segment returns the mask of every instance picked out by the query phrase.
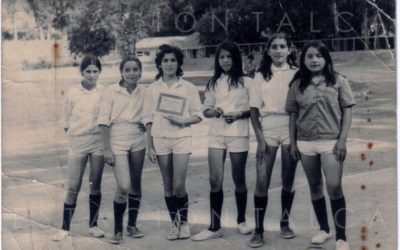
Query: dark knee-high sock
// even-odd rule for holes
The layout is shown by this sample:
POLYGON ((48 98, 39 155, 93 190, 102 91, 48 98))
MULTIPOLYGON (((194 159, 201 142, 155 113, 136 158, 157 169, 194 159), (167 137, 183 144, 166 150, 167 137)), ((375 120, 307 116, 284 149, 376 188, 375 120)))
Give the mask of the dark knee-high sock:
POLYGON ((99 212, 101 201, 101 194, 90 194, 89 197, 89 208, 90 212, 89 227, 97 227, 97 223, 99 212))
POLYGON ((345 232, 346 224, 346 204, 345 199, 343 196, 342 198, 335 200, 331 200, 331 207, 333 215, 336 232, 336 240, 340 239, 346 241, 346 236, 345 232))
POLYGON ((128 226, 131 227, 135 227, 140 205, 141 203, 141 195, 135 195, 129 194, 128 199, 128 226))
POLYGON ((126 209, 127 203, 118 203, 114 201, 114 219, 115 223, 114 228, 114 234, 116 234, 119 232, 123 233, 123 222, 124 214, 126 209))
POLYGON ((188 198, 187 193, 184 197, 180 197, 175 198, 177 199, 178 208, 178 212, 180 216, 180 223, 187 222, 188 220, 188 198))
POLYGON ((330 230, 328 222, 326 205, 325 198, 326 197, 322 197, 322 198, 316 200, 312 200, 312 202, 317 219, 320 226, 320 230, 322 230, 328 233, 329 233, 330 230))
POLYGON ((267 205, 268 201, 268 195, 266 196, 258 196, 254 195, 254 199, 255 217, 255 233, 261 234, 261 236, 264 232, 264 219, 267 205))
POLYGON ((289 225, 289 217, 291 210, 292 205, 295 193, 293 190, 293 192, 289 192, 282 189, 281 196, 281 204, 282 212, 281 216, 280 225, 281 228, 290 226, 289 225))
POLYGON ((223 195, 223 190, 221 189, 220 191, 216 192, 210 192, 210 208, 211 220, 211 224, 209 228, 210 231, 216 231, 220 229, 221 227, 221 223, 220 223, 222 208, 224 196, 223 195))
POLYGON ((62 229, 68 231, 70 230, 70 225, 76 206, 76 204, 72 204, 72 205, 64 203, 63 216, 63 220, 62 229))
POLYGON ((237 208, 238 214, 237 219, 237 223, 239 224, 246 221, 245 216, 247 201, 247 191, 243 192, 239 192, 235 191, 235 195, 237 208))
POLYGON ((170 217, 172 222, 175 222, 177 218, 177 205, 176 196, 172 196, 170 197, 165 197, 165 200, 170 217))

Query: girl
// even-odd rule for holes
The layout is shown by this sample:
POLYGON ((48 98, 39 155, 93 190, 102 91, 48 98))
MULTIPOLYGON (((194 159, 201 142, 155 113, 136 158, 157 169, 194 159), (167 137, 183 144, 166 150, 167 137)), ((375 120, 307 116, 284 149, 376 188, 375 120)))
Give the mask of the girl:
POLYGON ((326 181, 326 185, 330 200, 336 232, 336 250, 343 250, 350 249, 345 236, 346 216, 346 205, 341 184, 343 165, 346 155, 346 142, 352 119, 352 107, 355 103, 350 86, 346 79, 334 71, 332 61, 327 47, 322 42, 312 42, 304 47, 300 60, 300 69, 291 84, 287 99, 286 109, 290 114, 290 153, 293 158, 301 160, 309 185, 313 207, 321 230, 310 240, 315 244, 321 244, 332 237, 328 223, 323 187, 322 169, 326 181))
POLYGON ((78 196, 87 162, 90 161, 90 169, 89 180, 90 186, 89 205, 90 209, 89 230, 89 234, 95 237, 104 237, 104 232, 97 227, 97 221, 101 199, 101 182, 104 165, 103 151, 100 132, 96 122, 97 122, 98 113, 101 95, 101 88, 96 84, 101 71, 101 63, 95 56, 84 56, 80 66, 80 71, 83 78, 79 86, 72 87, 67 93, 65 98, 62 118, 64 129, 69 138, 69 155, 68 159, 69 179, 68 189, 64 204, 62 230, 55 235, 53 240, 58 241, 64 239, 69 233, 71 220, 75 210, 78 196))
POLYGON ((113 171, 116 179, 117 189, 114 198, 114 217, 115 223, 114 230, 114 234, 110 241, 113 244, 118 244, 122 241, 123 223, 123 219, 127 204, 128 202, 128 216, 127 235, 134 238, 139 238, 144 236, 140 229, 136 227, 136 221, 141 200, 141 178, 146 148, 145 129, 141 122, 145 93, 145 89, 138 87, 138 82, 141 77, 142 65, 139 59, 134 56, 128 56, 122 60, 119 67, 122 79, 118 83, 108 86, 103 93, 98 121, 101 131, 104 147, 104 154, 105 162, 113 167, 113 171))
POLYGON ((204 102, 205 108, 204 112, 205 117, 210 118, 210 124, 208 150, 208 157, 210 173, 210 183, 211 187, 210 198, 211 223, 208 229, 203 230, 192 238, 194 241, 205 240, 223 236, 221 228, 220 221, 223 199, 223 191, 222 189, 224 164, 227 150, 229 151, 232 165, 232 176, 234 181, 236 202, 238 214, 237 221, 240 233, 247 234, 251 233, 251 228, 246 225, 245 215, 247 200, 247 190, 245 178, 245 171, 246 163, 249 147, 249 96, 248 89, 250 78, 243 77, 242 62, 240 51, 237 45, 229 41, 224 41, 218 47, 216 51, 215 62, 215 70, 214 75, 207 84, 205 94, 206 98, 204 102))
POLYGON ((146 93, 146 98, 144 112, 144 119, 148 133, 148 157, 154 163, 158 162, 163 179, 165 200, 170 216, 172 223, 171 229, 167 236, 167 240, 185 239, 191 236, 190 229, 188 223, 188 196, 185 188, 186 176, 189 158, 191 153, 192 135, 190 126, 201 121, 201 103, 197 88, 189 82, 181 78, 183 74, 182 68, 183 60, 183 52, 177 47, 163 44, 159 47, 155 59, 155 63, 159 73, 156 77, 156 81, 149 86, 146 93))
POLYGON ((292 161, 289 154, 289 116, 285 109, 286 98, 289 87, 289 84, 297 70, 295 66, 295 60, 290 54, 291 41, 287 35, 283 33, 277 33, 272 35, 263 54, 259 70, 254 79, 251 90, 250 101, 250 110, 251 120, 258 143, 256 159, 257 180, 254 197, 255 213, 255 232, 253 238, 249 241, 249 246, 254 247, 260 247, 263 243, 263 234, 264 230, 263 225, 264 217, 268 200, 268 191, 278 148, 281 146, 281 159, 282 167, 281 174, 282 186, 281 197, 282 213, 280 221, 281 237, 286 239, 293 238, 294 234, 289 225, 289 215, 294 196, 294 191, 292 191, 297 161, 292 161))
POLYGON ((254 56, 253 54, 250 54, 245 57, 246 61, 244 64, 244 75, 253 79, 254 79, 256 71, 256 67, 257 67, 254 56))

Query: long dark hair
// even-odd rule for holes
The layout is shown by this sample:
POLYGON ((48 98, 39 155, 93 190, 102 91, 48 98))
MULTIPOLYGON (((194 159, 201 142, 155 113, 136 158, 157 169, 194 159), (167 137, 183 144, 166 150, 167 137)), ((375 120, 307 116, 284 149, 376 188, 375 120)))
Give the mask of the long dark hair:
POLYGON ((243 75, 242 63, 242 59, 239 47, 233 42, 229 41, 224 41, 218 45, 215 56, 214 67, 214 74, 211 79, 207 82, 206 90, 209 90, 210 88, 214 89, 217 81, 221 76, 223 72, 224 72, 219 63, 219 57, 222 50, 226 50, 231 54, 232 58, 232 66, 228 73, 228 77, 229 89, 234 88, 238 88, 239 85, 244 86, 243 75))
POLYGON ((161 66, 162 60, 166 53, 172 53, 174 54, 176 58, 178 63, 178 67, 176 72, 176 76, 180 78, 183 74, 183 71, 181 67, 183 63, 184 54, 183 53, 181 49, 175 46, 173 46, 166 44, 164 44, 158 47, 157 51, 155 61, 156 66, 158 70, 158 73, 155 78, 157 80, 164 75, 161 66))
MULTIPOLYGON (((262 57, 258 71, 259 72, 263 75, 264 80, 267 81, 271 80, 273 73, 271 69, 272 61, 272 59, 268 53, 272 43, 275 39, 283 39, 286 41, 289 51, 290 51, 293 44, 291 39, 290 38, 286 33, 280 32, 281 33, 276 33, 271 36, 268 41, 262 57)), ((296 60, 296 54, 292 52, 288 55, 287 60, 287 62, 291 69, 297 67, 296 60)))
POLYGON ((299 79, 300 80, 299 89, 302 93, 311 83, 312 74, 311 73, 304 63, 307 50, 312 47, 318 50, 325 61, 325 65, 322 71, 322 75, 324 76, 327 86, 333 86, 336 84, 336 80, 338 73, 334 71, 333 64, 329 51, 329 50, 325 44, 319 41, 310 41, 302 50, 300 60, 300 66, 299 70, 295 75, 291 83, 290 84, 299 79))

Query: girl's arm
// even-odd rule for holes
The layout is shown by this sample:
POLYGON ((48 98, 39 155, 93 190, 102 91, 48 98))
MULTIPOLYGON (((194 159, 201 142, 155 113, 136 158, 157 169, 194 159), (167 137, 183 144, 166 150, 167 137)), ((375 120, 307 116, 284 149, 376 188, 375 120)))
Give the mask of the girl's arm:
POLYGON ((215 107, 216 105, 216 96, 215 91, 211 90, 206 90, 204 94, 205 94, 204 104, 205 108, 203 110, 203 115, 207 118, 218 118, 223 115, 223 111, 221 108, 217 107, 215 107))
POLYGON ((102 95, 100 101, 99 112, 97 120, 97 124, 99 125, 100 131, 102 137, 105 163, 106 163, 112 166, 114 165, 115 159, 111 149, 110 138, 111 115, 112 111, 112 91, 107 88, 103 90, 102 95))
POLYGON ((199 94, 197 88, 193 85, 191 85, 191 89, 189 99, 189 107, 188 109, 189 113, 189 117, 184 119, 172 116, 170 116, 164 117, 169 120, 171 124, 176 126, 183 127, 187 127, 198 123, 202 121, 201 114, 202 105, 201 102, 199 94))
POLYGON ((172 116, 165 116, 165 118, 169 120, 171 124, 177 126, 182 127, 186 127, 190 126, 194 124, 196 124, 202 121, 202 120, 199 116, 195 115, 193 115, 188 118, 184 119, 172 116))
POLYGON ((192 115, 192 116, 185 120, 183 125, 186 126, 188 126, 199 123, 202 121, 201 117, 200 117, 197 115, 192 115))
POLYGON ((71 106, 69 98, 69 93, 66 94, 63 104, 63 111, 61 119, 62 121, 63 128, 66 134, 69 128, 69 122, 71 106))
POLYGON ((350 107, 343 107, 342 110, 342 115, 341 130, 336 144, 333 150, 334 154, 336 155, 336 159, 341 162, 345 160, 347 152, 346 145, 348 134, 351 127, 352 115, 352 108, 350 107))
POLYGON ((221 109, 217 107, 218 108, 208 108, 203 111, 204 116, 207 118, 215 118, 213 117, 219 118, 222 114, 223 116, 223 112, 222 109, 221 109))
POLYGON ((298 113, 294 112, 290 112, 289 126, 290 146, 290 157, 293 158, 291 159, 296 161, 300 160, 301 156, 297 146, 297 133, 296 122, 298 117, 298 113))
POLYGON ((268 147, 263 135, 261 125, 259 118, 259 112, 258 108, 251 107, 249 113, 250 113, 250 117, 251 123, 255 133, 258 144, 257 149, 256 158, 256 162, 257 166, 263 163, 265 158, 265 153, 269 152, 268 151, 268 147))
POLYGON ((246 119, 250 117, 250 110, 245 110, 247 111, 241 111, 229 113, 224 114, 223 116, 225 120, 228 124, 232 123, 237 120, 242 119, 246 119))
POLYGON ((248 111, 243 111, 240 117, 238 118, 241 119, 245 119, 250 118, 251 114, 251 110, 246 110, 248 111))
POLYGON ((101 124, 99 126, 102 138, 103 145, 104 151, 104 159, 106 163, 112 166, 113 166, 115 161, 114 156, 111 150, 110 141, 110 130, 109 126, 101 124))
POLYGON ((146 124, 147 137, 148 155, 149 160, 153 163, 157 163, 157 157, 156 152, 154 146, 152 134, 152 123, 150 122, 146 124))

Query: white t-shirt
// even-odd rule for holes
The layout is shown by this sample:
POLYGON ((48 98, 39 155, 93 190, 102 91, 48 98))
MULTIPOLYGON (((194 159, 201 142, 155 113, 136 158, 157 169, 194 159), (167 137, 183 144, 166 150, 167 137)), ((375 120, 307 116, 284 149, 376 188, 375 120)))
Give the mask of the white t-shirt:
MULTIPOLYGON (((225 114, 232 112, 247 111, 250 109, 249 102, 249 91, 252 79, 247 77, 243 77, 244 86, 239 85, 239 88, 232 88, 229 90, 228 76, 224 74, 216 81, 215 89, 211 88, 205 92, 204 110, 208 108, 213 108, 218 107, 222 109, 225 114)), ((239 119, 230 124, 226 123, 222 116, 218 118, 211 118, 209 126, 209 135, 230 136, 249 136, 249 119, 239 119)))
POLYGON ((298 68, 290 68, 288 64, 284 64, 282 67, 278 68, 272 64, 271 67, 272 72, 272 76, 270 80, 266 81, 263 76, 259 71, 255 76, 251 89, 250 98, 250 107, 258 108, 260 113, 261 117, 271 114, 287 114, 286 109, 285 111, 286 100, 289 88, 289 84, 293 78, 294 74, 297 72, 298 68))
POLYGON ((65 97, 63 107, 62 121, 63 127, 68 129, 67 134, 70 136, 77 136, 90 134, 97 133, 101 133, 97 125, 97 120, 98 116, 101 97, 102 87, 98 85, 92 90, 88 90, 83 87, 81 83, 79 86, 75 86, 69 89, 65 97))
POLYGON ((171 86, 168 86, 160 77, 160 79, 150 84, 146 91, 143 122, 145 124, 152 122, 152 127, 151 132, 153 137, 177 138, 188 137, 192 136, 192 132, 190 127, 184 127, 184 128, 173 125, 164 117, 170 115, 179 117, 185 119, 195 115, 201 117, 201 103, 199 93, 197 87, 191 83, 181 78, 171 86))
MULTIPOLYGON (((121 123, 125 123, 136 124, 140 123, 143 115, 143 108, 146 89, 138 86, 134 90, 130 95, 127 90, 118 83, 106 87, 102 94, 102 100, 101 100, 99 116, 96 124, 103 125, 112 126, 112 124, 121 123)), ((137 134, 144 133, 140 130, 139 126, 135 126, 135 130, 132 132, 139 133, 137 134)))

